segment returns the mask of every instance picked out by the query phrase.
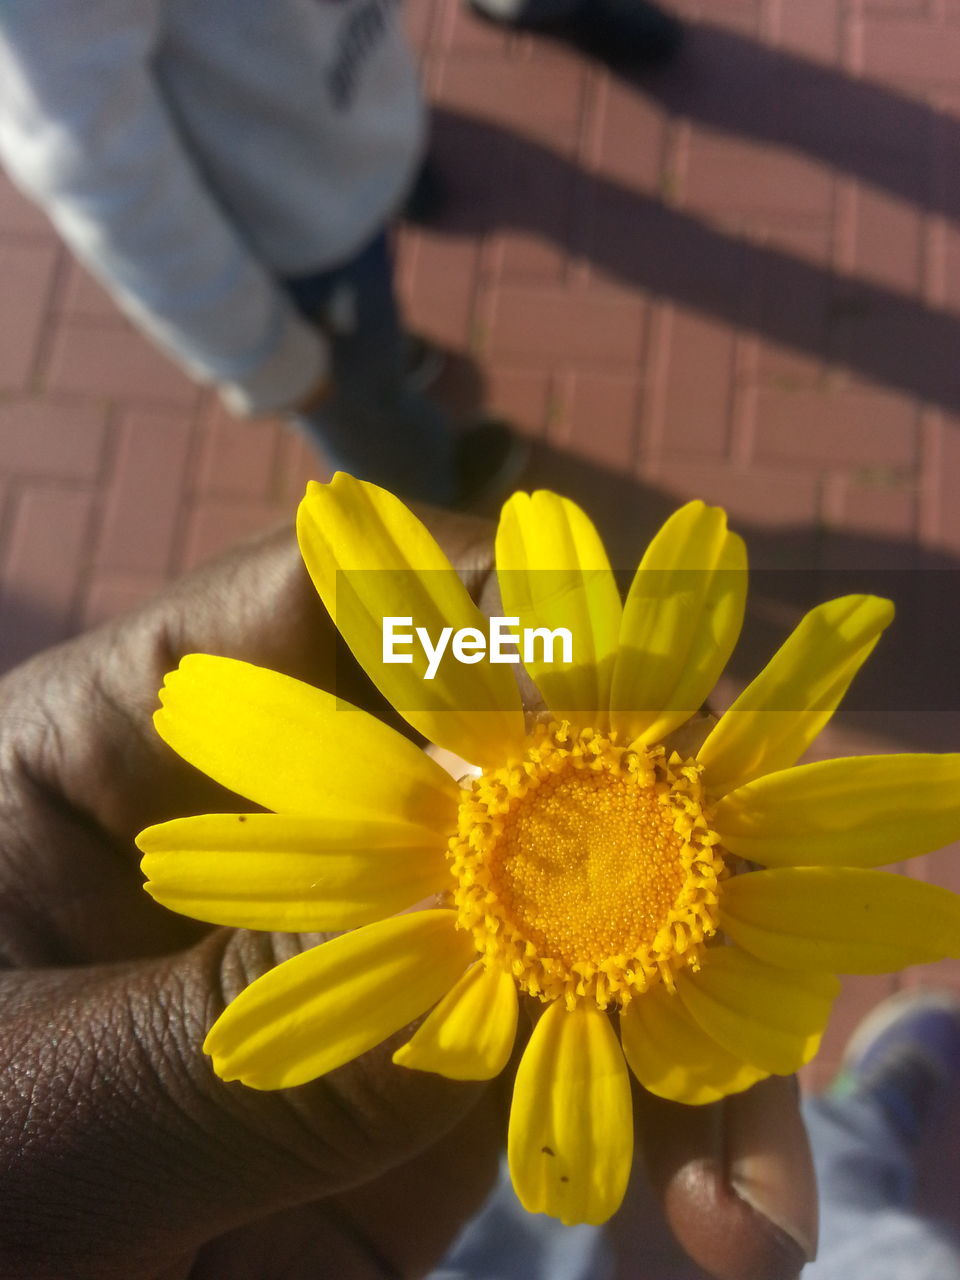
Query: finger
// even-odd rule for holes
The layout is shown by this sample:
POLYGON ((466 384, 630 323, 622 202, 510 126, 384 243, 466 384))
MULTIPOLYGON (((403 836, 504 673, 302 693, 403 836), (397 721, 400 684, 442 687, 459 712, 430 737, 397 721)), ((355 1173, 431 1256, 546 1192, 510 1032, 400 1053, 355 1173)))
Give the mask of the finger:
POLYGON ((709 1106, 693 1107, 660 1101, 649 1095, 640 1100, 639 1127, 646 1166, 674 1235, 690 1256, 719 1280, 793 1280, 815 1253, 817 1229, 816 1190, 811 1157, 794 1080, 773 1077, 745 1092, 709 1106))
POLYGON ((392 1269, 389 1263, 371 1251, 366 1240, 355 1236, 348 1221, 338 1214, 336 1203, 328 1200, 288 1209, 231 1231, 211 1241, 177 1266, 149 1280, 315 1280, 319 1277, 347 1277, 351 1280, 390 1280, 402 1273, 392 1269))
MULTIPOLYGON (((1 1095, 7 1102, 0 1163, 5 1212, 0 1223, 0 1273, 105 1280, 162 1274, 195 1253, 207 1240, 277 1211, 335 1195, 410 1161, 464 1119, 484 1089, 394 1067, 389 1059, 397 1040, 301 1089, 263 1093, 217 1080, 198 1047, 212 1019, 238 987, 302 944, 302 939, 220 930, 180 957, 121 966, 11 974, 0 977, 1 1095)), ((393 1182, 408 1224, 431 1216, 439 1244, 458 1230, 457 1216, 483 1197, 501 1130, 488 1123, 469 1128, 470 1160, 453 1143, 418 1161, 419 1176, 393 1182), (464 1185, 456 1198, 439 1195, 445 1161, 454 1159, 464 1185)), ((376 1255, 390 1247, 390 1238, 367 1240, 366 1211, 357 1206, 340 1224, 376 1255)))
POLYGON ((315 1280, 320 1276, 348 1277, 352 1280, 382 1280, 389 1276, 423 1276, 445 1255, 463 1224, 479 1210, 497 1175, 498 1159, 488 1140, 490 1129, 503 1126, 503 1097, 490 1088, 477 1104, 435 1147, 368 1184, 341 1195, 276 1214, 238 1229, 209 1243, 183 1267, 156 1280, 315 1280), (416 1201, 411 1203, 410 1188, 416 1189, 416 1201))
POLYGON ((28 794, 16 794, 18 784, 2 777, 0 786, 5 798, 0 808, 0 968, 27 969, 78 964, 99 964, 180 951, 210 931, 208 926, 163 908, 141 888, 143 881, 127 848, 118 847, 82 814, 41 790, 33 800, 34 789, 27 781, 19 784, 28 794))
POLYGON ((229 809, 231 797, 174 756, 157 737, 150 722, 163 676, 186 650, 206 648, 255 661, 280 658, 320 679, 334 670, 333 630, 303 573, 291 534, 274 534, 179 582, 134 613, 33 659, 0 681, 0 740, 19 766, 6 791, 3 811, 24 809, 31 798, 24 785, 24 774, 47 802, 65 804, 133 852, 130 838, 151 815, 171 816, 221 804, 229 809))
MULTIPOLYGON (((17 847, 25 848, 14 872, 20 898, 37 901, 29 882, 34 872, 28 850, 52 846, 41 831, 24 838, 23 813, 58 806, 80 826, 95 827, 111 844, 110 855, 135 859, 132 837, 145 825, 190 813, 256 807, 226 791, 180 760, 157 736, 150 721, 163 678, 187 652, 211 652, 267 666, 333 691, 389 720, 393 715, 342 645, 304 569, 292 531, 280 530, 239 547, 217 562, 186 577, 138 611, 33 659, 0 681, 0 756, 5 762, 4 799, 0 809, 0 836, 17 835, 6 841, 8 867, 17 847)), ((475 593, 479 594, 490 574, 490 533, 486 521, 433 512, 433 529, 475 593)))
POLYGON ((437 1259, 446 1255, 461 1227, 479 1211, 498 1177, 502 1139, 506 1132, 510 1095, 510 1072, 499 1077, 458 1124, 426 1152, 373 1181, 336 1198, 338 1207, 351 1221, 368 1223, 366 1235, 380 1257, 390 1259, 398 1274, 405 1276, 425 1276, 437 1259), (417 1199, 429 1208, 418 1214, 409 1194, 414 1186, 417 1199), (416 1221, 416 1230, 411 1230, 411 1221, 416 1221))

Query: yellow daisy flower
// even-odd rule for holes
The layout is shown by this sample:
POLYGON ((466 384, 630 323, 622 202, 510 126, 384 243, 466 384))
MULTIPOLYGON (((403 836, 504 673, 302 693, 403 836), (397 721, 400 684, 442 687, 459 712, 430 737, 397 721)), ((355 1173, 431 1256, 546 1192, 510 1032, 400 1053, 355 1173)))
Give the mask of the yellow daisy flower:
POLYGON ((939 887, 870 869, 932 850, 960 835, 960 755, 892 755, 795 764, 828 720, 894 613, 888 601, 856 594, 811 610, 766 667, 717 723, 697 716, 737 641, 745 608, 746 552, 721 511, 693 501, 672 515, 648 546, 623 605, 599 536, 580 508, 553 493, 516 494, 504 507, 496 536, 496 564, 505 614, 527 628, 570 629, 572 660, 549 663, 535 645, 526 664, 548 711, 525 719, 513 671, 465 647, 427 679, 428 657, 414 644, 405 663, 384 662, 383 618, 405 618, 435 640, 443 627, 485 632, 485 621, 432 536, 402 503, 384 490, 340 474, 328 485, 311 484, 297 518, 301 552, 321 598, 360 664, 415 731, 477 767, 460 785, 407 738, 329 693, 237 660, 192 654, 166 680, 155 725, 176 752, 219 782, 271 812, 187 817, 146 829, 139 838, 148 891, 165 906, 208 922, 256 929, 348 931, 279 965, 246 988, 214 1024, 204 1046, 220 1076, 266 1090, 301 1084, 343 1065, 427 1013, 394 1062, 457 1079, 490 1079, 506 1065, 515 1039, 520 991, 540 1010, 517 1072, 508 1135, 510 1172, 522 1204, 570 1223, 606 1221, 622 1201, 634 1151, 629 1070, 652 1093, 687 1104, 707 1104, 772 1074, 791 1074, 815 1054, 838 986, 834 973, 871 973, 960 954, 960 898, 939 887), (404 911, 428 898, 441 906, 404 911))

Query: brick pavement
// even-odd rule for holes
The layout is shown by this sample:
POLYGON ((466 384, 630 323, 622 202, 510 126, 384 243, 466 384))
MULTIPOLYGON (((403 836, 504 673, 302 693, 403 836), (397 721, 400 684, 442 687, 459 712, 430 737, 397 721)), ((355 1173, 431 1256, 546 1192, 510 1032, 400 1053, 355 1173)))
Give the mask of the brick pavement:
MULTIPOLYGON (((693 25, 678 66, 631 84, 542 41, 502 35, 469 19, 451 0, 410 0, 409 20, 436 113, 435 148, 451 191, 441 226, 399 234, 399 279, 412 323, 465 356, 446 393, 461 408, 481 402, 513 418, 539 442, 535 479, 560 486, 591 505, 625 566, 670 504, 693 495, 725 503, 765 570, 732 680, 744 680, 796 615, 799 600, 838 584, 875 586, 905 597, 904 636, 826 741, 829 750, 958 745, 956 564, 960 546, 960 292, 960 0, 676 0, 693 25)), ((279 424, 237 424, 140 338, 62 247, 42 217, 0 180, 0 667, 136 603, 173 576, 245 534, 290 515, 306 476, 323 470, 279 424)), ((819 1073, 829 1072, 846 1026, 895 980, 850 982, 819 1073)), ((960 887, 960 871, 943 856, 915 862, 910 871, 960 887)), ((960 967, 946 964, 937 975, 960 985, 960 967)))

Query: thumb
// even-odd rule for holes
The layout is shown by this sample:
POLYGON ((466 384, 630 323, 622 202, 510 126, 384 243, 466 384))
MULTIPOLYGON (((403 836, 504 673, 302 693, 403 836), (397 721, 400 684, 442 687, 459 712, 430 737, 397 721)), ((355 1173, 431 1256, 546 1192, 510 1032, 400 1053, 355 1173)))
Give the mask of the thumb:
POLYGON ((647 1096, 638 1099, 647 1173, 674 1235, 688 1255, 719 1280, 793 1280, 817 1251, 817 1195, 811 1154, 799 1106, 799 1093, 794 1079, 773 1076, 716 1104, 690 1108, 647 1096))
MULTIPOLYGON (((327 1197, 379 1177, 428 1148, 468 1114, 484 1089, 391 1065, 392 1042, 307 1086, 265 1094, 217 1080, 199 1047, 210 1025, 236 991, 297 949, 297 937, 217 930, 188 952, 135 964, 9 973, 0 978, 1 1032, 5 1049, 0 1070, 0 1098, 5 1099, 0 1186, 6 1211, 0 1223, 0 1275, 108 1280, 157 1275, 214 1237, 281 1209, 327 1197)), ((439 1240, 453 1235, 459 1223, 444 1224, 444 1201, 433 1196, 429 1205, 439 1240)), ((477 1200, 492 1172, 492 1161, 476 1160, 477 1200)), ((418 1185, 397 1179, 415 1220, 418 1185)), ((491 1151, 500 1134, 489 1125, 491 1151)))

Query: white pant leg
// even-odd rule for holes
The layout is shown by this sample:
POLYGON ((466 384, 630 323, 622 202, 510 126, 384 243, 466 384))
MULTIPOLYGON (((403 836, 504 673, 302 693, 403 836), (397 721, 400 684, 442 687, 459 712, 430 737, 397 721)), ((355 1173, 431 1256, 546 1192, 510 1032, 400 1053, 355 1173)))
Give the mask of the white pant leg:
POLYGON ((887 1122, 881 1110, 866 1100, 818 1098, 806 1101, 803 1111, 810 1135, 819 1186, 821 1223, 819 1256, 803 1271, 803 1280, 960 1280, 960 1235, 953 1237, 946 1226, 918 1215, 912 1208, 916 1179, 911 1152, 887 1122))
POLYGON ((528 1213, 519 1202, 512 1187, 505 1158, 501 1164, 497 1185, 481 1210, 466 1226, 445 1257, 426 1280, 611 1280, 613 1273, 613 1256, 603 1228, 586 1225, 567 1227, 545 1215, 528 1213))

